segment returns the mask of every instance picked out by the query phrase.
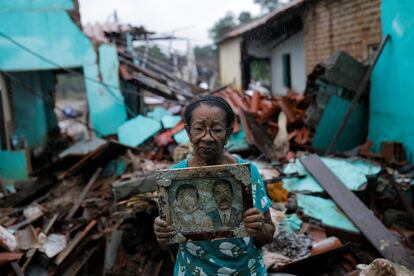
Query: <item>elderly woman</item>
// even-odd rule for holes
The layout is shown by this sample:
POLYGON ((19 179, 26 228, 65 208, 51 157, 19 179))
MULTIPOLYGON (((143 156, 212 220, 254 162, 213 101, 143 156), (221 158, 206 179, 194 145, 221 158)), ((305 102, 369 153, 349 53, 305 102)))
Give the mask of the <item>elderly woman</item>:
MULTIPOLYGON (((250 163, 254 207, 244 212, 243 219, 246 230, 250 237, 242 238, 219 239, 211 241, 193 241, 180 244, 173 275, 267 275, 266 269, 263 262, 260 247, 271 242, 275 228, 270 217, 269 208, 271 203, 265 192, 264 185, 256 167, 250 163)), ((214 96, 203 96, 190 103, 185 110, 184 118, 186 125, 186 130, 194 149, 193 156, 173 166, 173 168, 181 168, 240 163, 246 163, 246 161, 225 152, 224 147, 233 130, 234 114, 230 106, 223 98, 214 96)), ((157 241, 163 248, 176 231, 158 216, 154 222, 154 229, 157 241)))

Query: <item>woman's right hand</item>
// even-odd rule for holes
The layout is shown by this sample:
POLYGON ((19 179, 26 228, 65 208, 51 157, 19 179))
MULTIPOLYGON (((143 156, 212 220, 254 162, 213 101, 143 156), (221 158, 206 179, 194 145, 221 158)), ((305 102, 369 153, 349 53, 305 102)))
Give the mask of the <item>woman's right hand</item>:
POLYGON ((155 218, 154 223, 154 230, 156 237, 157 241, 161 247, 165 247, 170 239, 170 238, 176 234, 175 229, 171 226, 168 225, 166 221, 162 220, 159 216, 155 218))

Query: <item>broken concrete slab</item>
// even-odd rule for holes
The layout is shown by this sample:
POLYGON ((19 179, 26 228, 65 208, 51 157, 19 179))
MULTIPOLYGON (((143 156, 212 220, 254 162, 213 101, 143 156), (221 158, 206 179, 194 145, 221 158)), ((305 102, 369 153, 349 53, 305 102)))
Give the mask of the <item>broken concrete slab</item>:
MULTIPOLYGON (((344 182, 348 189, 355 191, 359 189, 363 184, 367 182, 366 176, 380 173, 381 167, 378 166, 361 159, 351 160, 347 159, 325 158, 321 158, 322 162, 340 179, 344 182)), ((305 191, 312 192, 323 192, 324 190, 312 176, 307 171, 301 163, 299 158, 294 163, 290 163, 285 167, 284 172, 285 174, 289 174, 297 172, 301 175, 307 175, 303 178, 296 178, 284 179, 283 184, 284 188, 291 192, 301 192, 305 191)))
POLYGON ((300 161, 304 166, 324 188, 346 215, 376 249, 381 255, 390 260, 406 266, 411 269, 414 268, 414 261, 413 252, 401 245, 401 241, 389 231, 373 213, 364 204, 361 200, 346 187, 343 183, 321 160, 317 155, 312 155, 300 161))
POLYGON ((174 140, 178 143, 176 144, 182 145, 180 144, 185 144, 189 142, 190 142, 189 138, 185 129, 173 135, 174 140))
POLYGON ((19 249, 22 250, 26 251, 30 249, 36 241, 35 231, 31 225, 29 225, 29 226, 21 230, 17 230, 15 234, 19 249))
POLYGON ((66 236, 59 234, 52 234, 48 236, 47 236, 46 240, 42 246, 39 250, 39 251, 43 252, 50 258, 52 258, 58 254, 66 248, 67 244, 67 240, 66 236))
MULTIPOLYGON (((317 127, 315 134, 312 140, 312 147, 316 150, 326 150, 331 142, 340 124, 351 104, 351 101, 337 96, 331 96, 317 127)), ((368 132, 368 108, 361 104, 357 103, 354 110, 345 127, 342 134, 339 138, 333 151, 344 151, 352 149, 364 143, 368 132)))
POLYGON ((173 128, 182 120, 181 116, 175 115, 167 115, 163 117, 162 117, 161 121, 164 128, 167 129, 173 128))
POLYGON ((348 231, 358 233, 359 231, 347 217, 337 206, 334 201, 315 196, 301 194, 297 194, 297 199, 298 207, 303 211, 305 215, 321 221, 322 224, 328 226, 335 228, 339 228, 348 231))
POLYGON ((159 121, 140 115, 128 121, 121 125, 118 129, 118 138, 120 143, 132 147, 136 147, 140 145, 159 131, 162 127, 159 121))
POLYGON ((11 233, 5 228, 0 225, 0 246, 12 252, 16 250, 18 246, 17 241, 14 235, 11 233))
POLYGON ((150 112, 148 112, 147 117, 148 117, 159 122, 161 122, 162 118, 166 116, 170 116, 173 114, 164 108, 159 106, 157 106, 150 112))
POLYGON ((114 196, 115 201, 118 201, 138 193, 152 192, 156 190, 155 173, 149 173, 149 174, 141 176, 134 177, 130 179, 117 181, 112 184, 112 189, 114 196))
POLYGON ((67 156, 72 155, 82 156, 90 153, 94 151, 100 147, 101 146, 107 143, 107 141, 103 139, 97 137, 90 140, 87 140, 76 143, 59 154, 59 158, 61 159, 67 156))

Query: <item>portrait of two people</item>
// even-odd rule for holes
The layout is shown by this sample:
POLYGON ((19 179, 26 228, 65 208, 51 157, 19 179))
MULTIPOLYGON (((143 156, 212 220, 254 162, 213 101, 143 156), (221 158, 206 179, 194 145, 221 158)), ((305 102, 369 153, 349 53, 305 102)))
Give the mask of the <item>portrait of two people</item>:
POLYGON ((211 191, 212 201, 214 201, 214 208, 206 209, 201 202, 199 193, 195 185, 189 184, 183 184, 178 187, 175 194, 174 210, 176 219, 176 227, 182 231, 201 231, 224 228, 238 227, 242 219, 242 205, 238 208, 234 206, 235 204, 234 200, 235 198, 233 188, 230 182, 225 179, 218 179, 211 186, 211 191))

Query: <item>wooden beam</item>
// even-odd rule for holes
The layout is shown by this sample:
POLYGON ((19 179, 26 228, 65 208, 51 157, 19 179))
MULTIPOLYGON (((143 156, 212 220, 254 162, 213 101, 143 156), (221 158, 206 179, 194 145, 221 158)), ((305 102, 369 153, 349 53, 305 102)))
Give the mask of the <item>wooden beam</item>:
POLYGON ((69 212, 66 218, 66 220, 71 220, 74 215, 79 208, 82 203, 89 192, 99 176, 102 170, 102 168, 98 168, 93 175, 83 190, 81 195, 80 196, 76 201, 74 205, 69 212))
POLYGON ((378 251, 382 256, 394 262, 404 265, 410 269, 414 269, 414 263, 413 252, 411 252, 402 245, 399 239, 390 232, 373 213, 373 212, 366 207, 362 201, 343 184, 321 160, 317 155, 313 155, 300 160, 303 165, 338 205, 339 207, 378 251))
POLYGON ((97 223, 97 221, 96 220, 92 220, 85 228, 82 232, 78 233, 72 240, 68 246, 56 257, 55 262, 56 265, 60 265, 70 254, 75 248, 86 236, 90 231, 97 223))

